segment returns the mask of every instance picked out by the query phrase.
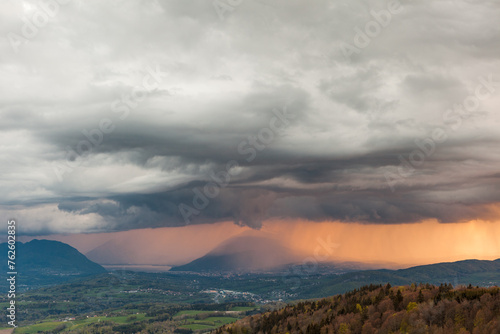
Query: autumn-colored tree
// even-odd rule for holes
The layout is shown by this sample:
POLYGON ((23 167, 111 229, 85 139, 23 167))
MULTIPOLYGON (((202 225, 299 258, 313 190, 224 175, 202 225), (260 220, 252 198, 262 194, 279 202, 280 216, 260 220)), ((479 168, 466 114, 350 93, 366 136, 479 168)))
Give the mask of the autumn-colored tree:
POLYGON ((389 285, 381 286, 367 286, 341 295, 312 302, 306 301, 277 310, 254 316, 249 319, 243 319, 231 325, 227 325, 214 333, 258 333, 267 334, 288 333, 293 334, 360 333, 364 334, 381 333, 467 333, 471 334, 488 333, 500 333, 500 291, 499 287, 485 288, 454 288, 449 284, 443 284, 438 287, 427 284, 418 286, 393 288, 389 285))

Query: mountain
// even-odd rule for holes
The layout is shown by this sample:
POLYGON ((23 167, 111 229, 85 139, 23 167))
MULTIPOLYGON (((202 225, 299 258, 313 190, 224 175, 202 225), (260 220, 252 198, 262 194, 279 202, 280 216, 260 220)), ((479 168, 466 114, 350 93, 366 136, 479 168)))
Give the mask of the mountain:
MULTIPOLYGON (((76 249, 64 243, 57 241, 35 239, 27 243, 16 242, 16 258, 17 286, 20 290, 65 282, 73 278, 82 277, 107 272, 104 268, 98 264, 93 262, 88 259, 76 249)), ((8 244, 3 242, 0 247, 6 255, 7 254, 8 244)), ((7 269, 7 260, 3 264, 3 272, 13 271, 7 269)))
POLYGON ((128 244, 114 239, 112 239, 93 249, 85 254, 87 258, 95 262, 103 264, 126 264, 133 263, 130 252, 124 251, 124 245, 128 244))
POLYGON ((388 285, 370 285, 347 293, 315 301, 307 301, 287 306, 279 310, 253 315, 222 327, 211 333, 217 334, 244 333, 280 333, 299 334, 344 333, 500 333, 500 287, 485 288, 463 287, 455 289, 449 284, 437 286, 422 284, 418 285, 392 287, 388 285))
POLYGON ((264 237, 246 236, 237 236, 226 241, 221 244, 204 256, 184 265, 178 266, 171 269, 172 271, 211 272, 246 272, 275 270, 289 264, 298 262, 301 258, 298 254, 273 240, 264 237))

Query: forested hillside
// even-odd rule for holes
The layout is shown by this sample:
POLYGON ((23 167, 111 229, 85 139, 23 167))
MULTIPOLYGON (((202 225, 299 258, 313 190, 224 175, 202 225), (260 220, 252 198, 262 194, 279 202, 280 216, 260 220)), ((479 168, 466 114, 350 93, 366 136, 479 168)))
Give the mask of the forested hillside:
POLYGON ((247 317, 233 324, 225 326, 213 332, 217 334, 262 333, 318 334, 329 333, 458 333, 500 333, 500 287, 480 288, 471 286, 453 289, 452 285, 445 284, 438 287, 430 284, 395 287, 378 285, 365 286, 345 294, 319 300, 302 302, 292 306, 288 306, 280 310, 247 317))

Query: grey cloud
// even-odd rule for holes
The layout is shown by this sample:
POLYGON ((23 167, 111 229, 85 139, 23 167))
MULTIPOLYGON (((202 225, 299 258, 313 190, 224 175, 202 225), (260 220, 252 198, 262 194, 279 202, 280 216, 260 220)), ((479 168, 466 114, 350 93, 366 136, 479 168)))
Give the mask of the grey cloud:
MULTIPOLYGON (((244 1, 221 20, 210 1, 155 1, 148 3, 124 0, 107 3, 95 1, 69 3, 15 53, 7 37, 0 42, 2 78, 0 82, 0 134, 1 212, 28 220, 25 234, 113 231, 187 224, 178 208, 181 203, 200 211, 190 217, 191 224, 208 224, 224 220, 259 228, 264 221, 272 218, 345 221, 382 224, 418 222, 427 218, 447 222, 475 219, 496 220, 494 208, 500 201, 498 143, 500 86, 473 111, 464 114, 455 130, 456 118, 446 120, 446 111, 473 94, 481 76, 500 81, 498 70, 500 5, 495 1, 401 2, 401 9, 371 42, 348 60, 341 50, 342 43, 354 43, 355 27, 364 28, 374 14, 387 8, 386 1, 310 2, 298 1, 244 1), (435 151, 408 177, 401 178, 392 192, 385 175, 399 172, 401 156, 408 161, 412 152, 419 148, 415 141, 430 138, 437 127, 449 137, 443 143, 435 143, 435 151), (201 191, 214 179, 209 175, 226 171, 228 161, 238 162, 237 173, 201 211, 194 207, 195 189, 201 191), (123 99, 143 84, 149 68, 159 66, 163 74, 157 88, 148 91, 143 101, 132 101, 127 116, 113 108, 127 106, 123 99), (115 128, 87 153, 71 156, 66 149, 74 149, 86 138, 82 131, 96 130, 103 119, 109 119, 115 128), (271 121, 285 105, 294 118, 277 132, 271 129, 271 121), (258 138, 271 130, 273 138, 266 145, 258 138), (54 165, 68 168, 59 180, 54 165)), ((23 5, 1 4, 2 35, 22 33, 22 17, 30 18, 39 6, 26 0, 23 5)))

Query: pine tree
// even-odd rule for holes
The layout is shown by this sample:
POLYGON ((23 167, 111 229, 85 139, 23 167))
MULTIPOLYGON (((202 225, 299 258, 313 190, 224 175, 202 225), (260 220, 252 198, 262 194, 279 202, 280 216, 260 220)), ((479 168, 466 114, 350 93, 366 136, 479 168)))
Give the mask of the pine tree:
POLYGON ((419 290, 419 293, 417 298, 417 302, 419 303, 423 303, 425 300, 423 295, 422 290, 419 290))

